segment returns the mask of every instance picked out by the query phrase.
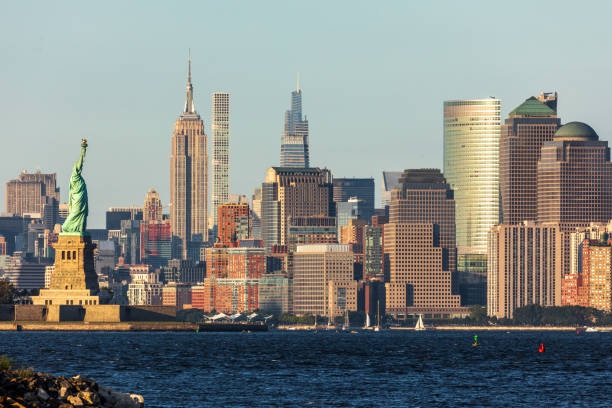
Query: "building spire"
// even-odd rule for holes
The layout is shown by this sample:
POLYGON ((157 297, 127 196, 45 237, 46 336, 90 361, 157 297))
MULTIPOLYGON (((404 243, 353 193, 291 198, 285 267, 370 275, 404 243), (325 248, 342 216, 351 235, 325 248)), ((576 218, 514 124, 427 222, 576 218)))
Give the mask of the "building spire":
POLYGON ((300 92, 300 74, 301 73, 297 72, 297 86, 296 91, 299 92, 300 92))
POLYGON ((188 73, 187 80, 190 85, 191 82, 191 54, 190 49, 189 47, 188 56, 188 73))
POLYGON ((185 104, 184 113, 195 113, 195 107, 193 97, 193 87, 191 81, 191 54, 189 48, 188 61, 188 70, 186 90, 186 100, 185 104))

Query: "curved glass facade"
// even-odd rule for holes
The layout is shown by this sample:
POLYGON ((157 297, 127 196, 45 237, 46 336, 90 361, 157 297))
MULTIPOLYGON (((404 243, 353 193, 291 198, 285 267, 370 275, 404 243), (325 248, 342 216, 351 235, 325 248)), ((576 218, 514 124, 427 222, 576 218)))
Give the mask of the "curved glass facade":
POLYGON ((456 240, 459 253, 477 253, 486 254, 488 233, 491 227, 499 222, 499 149, 501 100, 491 98, 489 99, 448 101, 444 102, 444 175, 455 193, 456 209, 456 240))
POLYGON ((498 224, 500 216, 499 193, 499 147, 501 114, 501 100, 492 98, 487 99, 444 101, 444 175, 453 190, 456 204, 456 238, 458 265, 458 282, 463 305, 486 303, 486 259, 488 234, 492 226, 498 224))

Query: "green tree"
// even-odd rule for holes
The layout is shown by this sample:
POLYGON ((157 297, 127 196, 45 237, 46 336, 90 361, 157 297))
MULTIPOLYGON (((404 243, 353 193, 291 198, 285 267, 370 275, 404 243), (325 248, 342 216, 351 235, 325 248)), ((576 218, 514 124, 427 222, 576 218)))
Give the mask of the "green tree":
POLYGON ((488 320, 488 319, 485 307, 478 305, 474 305, 470 307, 470 319, 474 322, 479 324, 483 324, 489 321, 488 320))
POLYGON ((13 302, 13 298, 15 293, 15 289, 12 284, 8 281, 4 280, 0 280, 0 304, 12 304, 13 302))

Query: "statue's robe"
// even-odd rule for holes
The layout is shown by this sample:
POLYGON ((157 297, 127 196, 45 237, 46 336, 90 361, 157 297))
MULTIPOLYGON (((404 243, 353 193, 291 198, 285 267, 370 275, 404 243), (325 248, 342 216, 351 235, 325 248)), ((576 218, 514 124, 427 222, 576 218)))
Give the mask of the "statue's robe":
POLYGON ((83 162, 85 154, 86 148, 82 147, 80 158, 74 165, 70 181, 69 206, 69 214, 62 226, 62 232, 67 233, 78 233, 82 234, 85 232, 88 213, 88 199, 86 185, 81 174, 83 166, 83 162))

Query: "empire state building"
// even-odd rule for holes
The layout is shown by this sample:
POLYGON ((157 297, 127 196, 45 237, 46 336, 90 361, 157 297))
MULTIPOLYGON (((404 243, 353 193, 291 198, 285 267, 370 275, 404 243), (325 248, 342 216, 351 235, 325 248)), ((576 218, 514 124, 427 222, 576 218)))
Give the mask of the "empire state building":
POLYGON ((172 138, 172 149, 170 161, 171 219, 172 235, 177 237, 180 243, 182 258, 189 258, 189 247, 199 247, 199 243, 207 240, 207 220, 208 174, 207 141, 203 122, 195 110, 193 95, 193 87, 191 81, 191 59, 189 55, 186 94, 186 100, 184 110, 176 121, 172 138))

